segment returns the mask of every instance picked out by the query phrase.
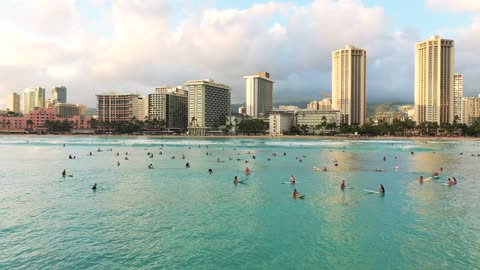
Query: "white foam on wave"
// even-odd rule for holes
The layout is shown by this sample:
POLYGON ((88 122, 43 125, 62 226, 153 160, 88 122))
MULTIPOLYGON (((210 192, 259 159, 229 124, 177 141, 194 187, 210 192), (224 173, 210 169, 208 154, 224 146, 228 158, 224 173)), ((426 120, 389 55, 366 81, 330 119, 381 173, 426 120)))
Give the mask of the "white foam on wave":
POLYGON ((324 140, 320 141, 285 141, 281 140, 283 141, 271 141, 265 142, 265 145, 272 146, 284 146, 282 147, 291 146, 299 147, 306 146, 304 147, 313 146, 333 146, 338 147, 348 145, 349 143, 345 141, 328 141, 324 140))

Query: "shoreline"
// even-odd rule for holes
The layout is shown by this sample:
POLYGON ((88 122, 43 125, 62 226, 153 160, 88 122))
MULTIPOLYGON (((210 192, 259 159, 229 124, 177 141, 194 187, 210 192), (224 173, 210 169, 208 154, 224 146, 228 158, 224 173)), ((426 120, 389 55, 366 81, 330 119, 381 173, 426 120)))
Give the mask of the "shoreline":
POLYGON ((176 139, 180 138, 185 139, 280 139, 294 139, 317 140, 321 139, 330 140, 340 139, 345 140, 437 140, 441 141, 456 140, 480 140, 480 137, 449 137, 443 136, 439 137, 435 136, 322 136, 282 135, 238 135, 200 136, 172 135, 136 135, 122 134, 118 135, 106 134, 93 134, 89 135, 83 134, 41 134, 43 135, 35 134, 0 134, 0 138, 3 137, 17 136, 22 137, 40 137, 44 136, 59 137, 65 136, 66 137, 105 137, 118 138, 122 137, 141 138, 159 138, 176 139))

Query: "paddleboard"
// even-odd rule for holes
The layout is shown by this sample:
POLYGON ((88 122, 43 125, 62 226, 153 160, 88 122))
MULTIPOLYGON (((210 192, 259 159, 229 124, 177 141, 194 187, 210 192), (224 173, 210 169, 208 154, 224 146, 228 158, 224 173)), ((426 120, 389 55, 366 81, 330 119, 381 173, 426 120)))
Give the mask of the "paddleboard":
POLYGON ((374 194, 378 194, 381 192, 370 190, 364 189, 364 191, 368 192, 366 193, 374 194))

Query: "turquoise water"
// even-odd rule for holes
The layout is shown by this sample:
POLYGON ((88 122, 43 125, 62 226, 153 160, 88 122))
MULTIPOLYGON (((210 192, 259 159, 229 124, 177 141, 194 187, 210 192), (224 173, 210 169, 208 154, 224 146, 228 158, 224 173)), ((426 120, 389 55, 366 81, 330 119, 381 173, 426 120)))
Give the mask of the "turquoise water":
POLYGON ((480 269, 480 187, 478 176, 480 141, 351 140, 277 139, 174 139, 139 137, 25 137, 3 136, 0 140, 0 269, 330 269, 480 269), (304 200, 291 198, 292 186, 281 182, 289 180, 290 175, 296 176, 298 192, 306 195, 304 200), (416 180, 421 175, 428 176, 441 167, 445 168, 439 180, 419 184, 416 180), (380 184, 385 185, 386 195, 368 194, 364 189, 377 190, 380 184), (454 175, 459 183, 451 187, 440 184, 454 175), (342 179, 355 188, 342 191, 338 188, 342 179), (236 174, 245 183, 236 186, 231 182, 236 174), (248 177, 243 174, 246 165, 253 171, 248 177), (72 177, 60 177, 64 168, 72 177), (97 192, 90 189, 94 182, 98 184, 97 192), (327 172, 314 170, 326 166, 327 172), (209 167, 215 172, 211 176, 207 172, 209 167), (338 167, 334 166, 332 160, 338 160, 338 167), (151 162, 155 168, 146 169, 151 162), (186 170, 185 162, 192 166, 186 170), (129 160, 124 160, 127 151, 129 160), (77 158, 68 159, 69 154, 77 158))

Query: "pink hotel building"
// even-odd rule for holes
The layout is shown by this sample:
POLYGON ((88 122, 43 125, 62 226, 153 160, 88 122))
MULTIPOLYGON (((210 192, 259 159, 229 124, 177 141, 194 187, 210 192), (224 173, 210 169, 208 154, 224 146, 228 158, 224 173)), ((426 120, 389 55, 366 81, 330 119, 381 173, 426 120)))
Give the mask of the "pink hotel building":
POLYGON ((55 109, 51 108, 35 108, 31 113, 25 116, 19 117, 13 117, 0 115, 0 132, 5 133, 21 133, 25 132, 42 133, 46 132, 48 128, 44 125, 46 121, 62 121, 67 120, 74 129, 91 129, 91 116, 83 116, 77 115, 70 118, 62 118, 57 116, 55 109))

